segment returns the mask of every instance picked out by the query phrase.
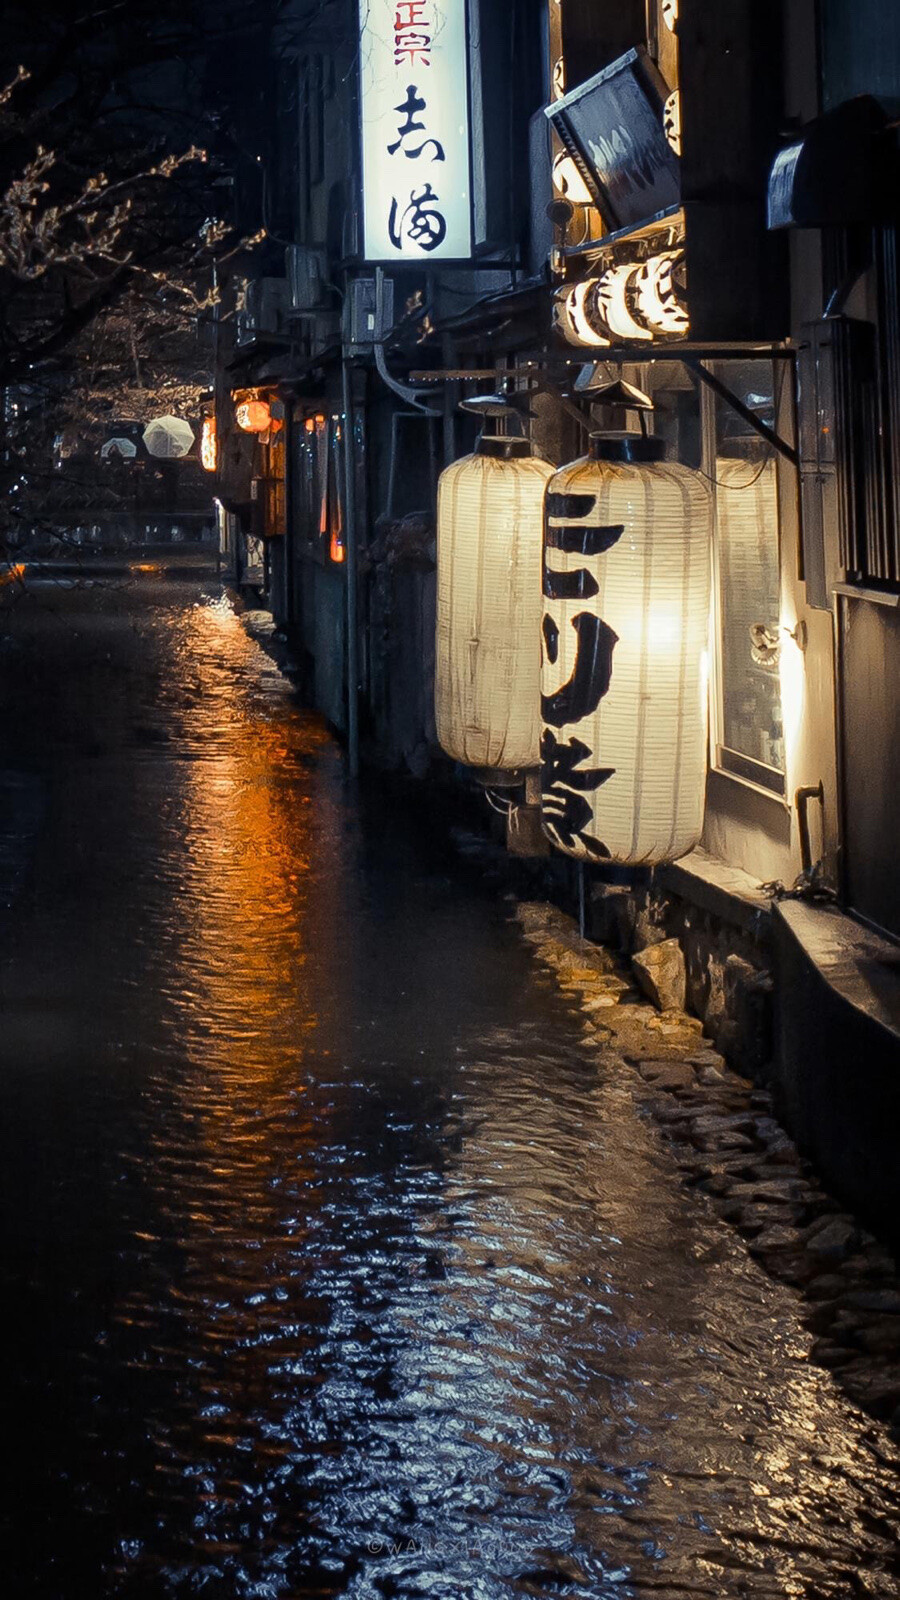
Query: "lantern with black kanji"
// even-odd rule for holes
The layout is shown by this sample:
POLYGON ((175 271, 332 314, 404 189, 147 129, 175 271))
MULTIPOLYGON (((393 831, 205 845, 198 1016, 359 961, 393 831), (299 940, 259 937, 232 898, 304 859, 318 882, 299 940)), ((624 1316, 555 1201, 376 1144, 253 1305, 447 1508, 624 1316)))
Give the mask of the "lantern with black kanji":
POLYGON ((268 432, 272 419, 271 408, 266 401, 256 398, 250 398, 237 405, 235 412, 235 417, 238 427, 244 431, 258 434, 268 432))
POLYGON ((485 426, 474 452, 445 469, 439 481, 437 517, 437 611, 435 689, 437 736, 444 750, 454 759, 479 770, 491 783, 515 777, 539 764, 539 738, 542 505, 544 488, 554 468, 534 454, 530 441, 505 432, 514 407, 500 395, 463 401, 463 408, 485 416, 485 426))
POLYGON ((595 435, 585 457, 558 470, 547 487, 543 575, 541 734, 542 825, 556 847, 581 860, 648 866, 676 859, 697 845, 702 831, 707 758, 706 659, 709 617, 711 496, 702 476, 665 459, 661 440, 637 435, 595 435))

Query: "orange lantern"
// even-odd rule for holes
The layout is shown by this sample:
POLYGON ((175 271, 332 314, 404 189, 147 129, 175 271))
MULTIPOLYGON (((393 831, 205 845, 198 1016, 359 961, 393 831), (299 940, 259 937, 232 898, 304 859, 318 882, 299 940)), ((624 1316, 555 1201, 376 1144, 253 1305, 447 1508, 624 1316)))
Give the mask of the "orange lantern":
POLYGON ((270 407, 266 402, 258 399, 253 399, 243 402, 237 406, 235 415, 238 426, 243 430, 254 433, 263 433, 268 431, 272 422, 270 407))
POLYGON ((216 422, 214 416, 208 416, 203 419, 201 436, 200 453, 202 467, 209 472, 214 472, 217 467, 217 435, 216 422))

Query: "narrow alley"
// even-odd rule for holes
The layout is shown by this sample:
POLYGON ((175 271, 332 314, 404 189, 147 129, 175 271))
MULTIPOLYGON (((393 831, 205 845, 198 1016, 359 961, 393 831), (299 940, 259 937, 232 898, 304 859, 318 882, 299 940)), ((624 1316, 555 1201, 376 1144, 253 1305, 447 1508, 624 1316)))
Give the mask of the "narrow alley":
POLYGON ((896 1445, 811 1363, 794 1292, 770 1281, 700 1196, 683 1188, 671 1153, 613 1068, 585 1047, 577 1015, 527 950, 506 902, 454 853, 450 828, 428 805, 369 779, 360 799, 348 788, 342 751, 243 627, 219 586, 136 573, 129 581, 34 581, 3 619, 0 952, 4 1092, 0 1168, 20 1224, 3 1261, 3 1316, 15 1340, 13 1475, 2 1504, 12 1535, 3 1588, 9 1596, 210 1597, 214 1600, 405 1596, 490 1600, 513 1594, 835 1600, 897 1595, 900 1512, 896 1445))

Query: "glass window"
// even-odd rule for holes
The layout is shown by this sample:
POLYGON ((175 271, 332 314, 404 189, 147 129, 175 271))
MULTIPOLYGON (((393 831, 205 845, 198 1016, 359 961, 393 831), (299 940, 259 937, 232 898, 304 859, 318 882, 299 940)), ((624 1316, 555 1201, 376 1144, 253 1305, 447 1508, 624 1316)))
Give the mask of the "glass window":
MULTIPOLYGON (((716 399, 714 409, 718 650, 716 668, 716 766, 782 795, 785 791, 785 753, 779 669, 781 643, 777 454, 725 400, 716 399)), ((745 405, 773 427, 776 420, 771 362, 721 363, 716 372, 745 405)))

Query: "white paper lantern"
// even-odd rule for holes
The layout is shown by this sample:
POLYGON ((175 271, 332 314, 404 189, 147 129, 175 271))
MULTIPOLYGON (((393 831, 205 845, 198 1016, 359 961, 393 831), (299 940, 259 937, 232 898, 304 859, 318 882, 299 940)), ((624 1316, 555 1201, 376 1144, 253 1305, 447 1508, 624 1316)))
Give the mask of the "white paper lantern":
POLYGON ((683 338, 689 333, 689 318, 683 285, 684 249, 679 247, 640 260, 624 262, 610 267, 599 276, 564 285, 555 294, 553 304, 554 327, 568 343, 584 347, 602 347, 618 341, 647 342, 662 338, 683 338))
POLYGON ((570 344, 587 348, 607 347, 611 342, 608 331, 604 332, 593 326, 589 316, 589 303, 596 295, 597 279, 586 279, 576 284, 566 285, 556 292, 553 302, 553 325, 570 344))
POLYGON ((137 454, 137 448, 134 441, 125 436, 116 436, 107 440, 100 449, 100 457, 106 461, 112 457, 118 457, 122 459, 134 459, 137 454))
POLYGON ((194 433, 189 423, 172 415, 167 414, 149 422, 143 432, 143 441, 148 452, 151 456, 162 459, 174 459, 183 458, 189 451, 194 441, 194 433))
POLYGON ((670 147, 675 155, 680 157, 682 153, 682 133, 680 92, 676 89, 671 92, 664 103, 663 118, 663 126, 665 135, 670 147))
POLYGON ((707 756, 706 667, 709 609, 711 498, 704 479, 685 467, 664 462, 662 443, 652 438, 592 438, 589 455, 559 470, 548 485, 546 500, 542 689, 542 821, 555 846, 578 859, 649 865, 679 858, 699 842, 703 820, 707 756))
POLYGON ((591 205, 594 201, 583 176, 572 157, 566 151, 557 153, 552 166, 552 178, 554 189, 565 198, 574 204, 591 205))
POLYGON ((475 453, 446 468, 439 481, 437 517, 437 608, 435 693, 437 732, 441 746, 453 759, 475 768, 507 773, 540 765, 540 658, 542 513, 544 488, 554 468, 533 455, 527 439, 484 437, 475 453))

